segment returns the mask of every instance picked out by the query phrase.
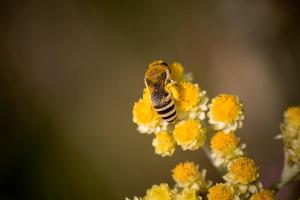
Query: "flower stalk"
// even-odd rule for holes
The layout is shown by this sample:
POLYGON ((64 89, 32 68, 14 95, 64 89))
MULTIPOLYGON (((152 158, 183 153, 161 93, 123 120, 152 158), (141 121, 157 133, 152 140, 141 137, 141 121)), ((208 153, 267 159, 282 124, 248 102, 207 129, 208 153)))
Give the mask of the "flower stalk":
POLYGON ((299 180, 300 176, 300 166, 295 164, 291 165, 288 161, 288 155, 289 154, 285 153, 284 165, 282 173, 279 181, 277 181, 271 185, 270 189, 274 190, 273 191, 277 192, 287 185, 288 184, 294 181, 299 180))

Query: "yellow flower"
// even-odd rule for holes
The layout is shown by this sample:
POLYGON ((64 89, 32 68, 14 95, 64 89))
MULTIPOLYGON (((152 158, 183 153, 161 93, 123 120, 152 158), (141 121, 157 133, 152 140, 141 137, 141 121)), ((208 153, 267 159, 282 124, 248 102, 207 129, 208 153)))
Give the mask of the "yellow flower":
POLYGON ((166 132, 160 132, 156 134, 156 136, 153 141, 152 144, 155 148, 155 153, 160 155, 164 157, 165 156, 169 156, 173 155, 173 154, 175 150, 175 142, 172 136, 166 132))
POLYGON ((300 164, 300 106, 296 106, 294 107, 289 107, 285 113, 284 114, 284 123, 280 126, 282 126, 282 134, 281 136, 283 139, 285 150, 287 154, 289 162, 293 163, 297 163, 300 164))
POLYGON ((191 184, 195 182, 199 179, 200 175, 199 171, 198 170, 198 166, 196 165, 192 162, 183 162, 185 163, 180 163, 177 165, 175 167, 172 171, 172 176, 175 181, 176 182, 185 185, 191 184))
POLYGON ((180 63, 176 62, 175 62, 171 64, 170 63, 169 67, 171 74, 171 78, 176 81, 181 81, 183 79, 184 73, 184 68, 180 63))
POLYGON ((197 196, 197 191, 194 189, 188 188, 184 188, 182 192, 177 199, 178 200, 200 200, 203 199, 199 196, 197 196))
POLYGON ((212 138, 210 142, 210 145, 212 152, 211 156, 213 160, 215 166, 226 165, 231 161, 236 158, 240 156, 244 155, 243 149, 247 146, 245 144, 239 145, 239 141, 240 139, 236 136, 234 132, 225 133, 224 131, 218 131, 212 138))
POLYGON ((230 186, 228 186, 222 183, 218 184, 217 184, 211 187, 208 191, 209 192, 207 196, 208 198, 208 200, 233 200, 234 198, 234 189, 230 186))
POLYGON ((261 190, 263 191, 257 192, 251 196, 250 200, 275 200, 275 195, 273 191, 267 190, 261 190))
POLYGON ((288 125, 296 129, 300 129, 300 106, 296 106, 298 107, 289 107, 285 113, 285 120, 288 125))
POLYGON ((216 133, 211 140, 211 142, 210 146, 213 152, 219 152, 226 155, 230 154, 236 149, 238 144, 239 144, 239 139, 233 132, 227 133, 229 134, 222 132, 224 131, 220 131, 216 133))
POLYGON ((148 104, 151 104, 151 100, 150 91, 148 88, 144 88, 143 93, 143 101, 148 104))
POLYGON ((256 180, 259 176, 258 172, 258 168, 253 160, 250 159, 246 157, 239 157, 231 162, 228 166, 228 175, 227 173, 224 177, 225 180, 230 181, 236 183, 248 184, 256 180))
POLYGON ((223 130, 226 132, 233 131, 242 126, 242 120, 244 119, 242 109, 242 105, 238 98, 238 97, 232 95, 226 94, 221 94, 214 98, 213 98, 211 103, 209 106, 210 111, 209 109, 208 115, 209 119, 209 123, 213 124, 215 129, 218 130, 223 130))
POLYGON ((179 82, 176 84, 169 84, 168 87, 167 87, 174 99, 176 104, 176 108, 180 111, 189 111, 193 108, 199 103, 200 99, 200 90, 197 84, 193 84, 189 82, 179 82))
POLYGON ((239 102, 237 98, 234 96, 225 94, 221 94, 212 100, 212 102, 211 111, 213 116, 216 121, 220 121, 225 123, 229 123, 235 121, 241 111, 241 107, 239 102))
POLYGON ((174 132, 173 130, 173 135, 177 144, 181 146, 183 150, 195 150, 202 146, 203 146, 204 143, 206 138, 206 133, 205 129, 202 128, 200 122, 197 120, 186 120, 178 123, 175 127, 174 132))
POLYGON ((147 190, 146 195, 144 198, 144 200, 175 200, 175 195, 173 191, 169 188, 168 184, 164 183, 159 184, 161 185, 153 185, 152 188, 147 190))
POLYGON ((140 99, 137 103, 136 101, 133 108, 133 121, 139 125, 152 125, 158 122, 159 118, 158 114, 155 112, 151 104, 150 104, 146 101, 144 99, 140 99))

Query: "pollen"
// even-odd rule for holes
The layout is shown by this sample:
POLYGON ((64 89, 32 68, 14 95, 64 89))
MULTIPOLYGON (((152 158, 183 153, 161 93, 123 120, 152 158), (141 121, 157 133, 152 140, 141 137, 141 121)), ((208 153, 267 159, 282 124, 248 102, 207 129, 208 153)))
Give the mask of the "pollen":
POLYGON ((233 181, 239 182, 237 183, 247 184, 256 180, 259 176, 258 172, 258 168, 253 160, 250 159, 245 157, 240 157, 231 162, 228 168, 229 175, 235 180, 233 181))
POLYGON ((234 198, 234 189, 231 187, 221 183, 219 184, 217 184, 211 187, 208 191, 209 192, 207 196, 208 198, 208 200, 233 200, 234 198))
POLYGON ((264 191, 257 192, 251 196, 250 200, 275 200, 275 195, 273 191, 267 190, 262 190, 264 191))
POLYGON ((173 135, 177 144, 181 146, 183 150, 195 150, 202 146, 203 146, 204 143, 206 138, 206 132, 204 128, 202 128, 200 122, 197 120, 186 120, 178 123, 175 127, 174 132, 173 130, 173 135))
POLYGON ((225 123, 229 123, 233 122, 238 119, 239 116, 241 112, 242 108, 238 98, 232 95, 226 94, 220 94, 220 95, 216 97, 212 100, 211 107, 211 113, 215 121, 219 121, 225 123))
POLYGON ((300 129, 300 106, 296 106, 298 107, 289 107, 285 113, 285 117, 287 125, 296 129, 300 129))
POLYGON ((220 131, 216 133, 211 140, 210 146, 213 152, 219 152, 225 155, 227 155, 231 153, 236 149, 238 144, 239 144, 239 139, 234 133, 234 132, 225 133, 222 131, 220 131))
POLYGON ((148 191, 147 189, 146 196, 142 199, 147 200, 175 200, 175 196, 173 191, 169 188, 168 184, 164 183, 163 183, 159 185, 153 185, 150 190, 149 188, 148 191))
POLYGON ((180 163, 177 165, 175 167, 172 171, 172 176, 175 182, 183 184, 189 184, 195 182, 199 176, 198 166, 193 162, 183 162, 185 163, 180 163))
POLYGON ((170 91, 172 95, 175 100, 176 106, 177 107, 179 111, 189 111, 194 107, 197 105, 200 100, 200 96, 199 94, 200 90, 197 84, 193 84, 189 82, 178 82, 177 84, 172 86, 170 89, 170 91))
POLYGON ((173 154, 175 150, 175 142, 173 138, 169 133, 165 132, 160 132, 156 134, 156 136, 153 141, 152 144, 155 148, 155 153, 160 155, 164 157, 165 156, 169 156, 173 155, 173 154))
POLYGON ((177 101, 179 100, 179 94, 178 87, 176 86, 177 84, 168 83, 166 87, 166 89, 170 92, 172 97, 177 101))
POLYGON ((181 81, 183 79, 184 71, 184 67, 180 64, 181 63, 175 62, 171 64, 170 63, 169 67, 171 74, 171 78, 176 81, 181 81))
POLYGON ((134 104, 133 111, 133 121, 139 125, 149 125, 154 124, 159 120, 159 116, 158 115, 154 110, 151 104, 143 99, 140 99, 139 101, 134 104))
POLYGON ((151 100, 150 91, 147 87, 145 89, 144 87, 143 93, 143 97, 142 97, 145 103, 150 104, 151 104, 151 100))

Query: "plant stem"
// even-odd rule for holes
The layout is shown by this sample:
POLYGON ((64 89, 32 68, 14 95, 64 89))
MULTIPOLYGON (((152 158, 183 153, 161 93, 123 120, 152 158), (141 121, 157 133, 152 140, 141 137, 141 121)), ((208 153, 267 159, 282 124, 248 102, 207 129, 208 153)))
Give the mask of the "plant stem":
POLYGON ((211 154, 208 143, 206 141, 205 143, 202 149, 203 149, 203 150, 205 154, 212 164, 216 169, 221 176, 223 176, 225 173, 225 169, 223 167, 219 166, 220 167, 215 166, 213 158, 212 159, 211 154))
POLYGON ((226 172, 225 168, 221 166, 217 166, 214 164, 214 160, 211 156, 211 150, 210 152, 209 142, 214 134, 215 132, 211 125, 210 125, 206 123, 205 122, 205 126, 207 131, 207 136, 206 140, 202 149, 203 149, 203 151, 207 157, 210 161, 213 166, 214 166, 216 170, 219 174, 222 177, 225 173, 226 172))
POLYGON ((287 153, 285 153, 284 166, 282 172, 281 177, 279 181, 277 181, 271 185, 270 189, 276 191, 274 192, 278 192, 281 189, 286 185, 291 182, 299 178, 300 174, 300 167, 296 164, 290 164, 288 161, 288 157, 287 153))

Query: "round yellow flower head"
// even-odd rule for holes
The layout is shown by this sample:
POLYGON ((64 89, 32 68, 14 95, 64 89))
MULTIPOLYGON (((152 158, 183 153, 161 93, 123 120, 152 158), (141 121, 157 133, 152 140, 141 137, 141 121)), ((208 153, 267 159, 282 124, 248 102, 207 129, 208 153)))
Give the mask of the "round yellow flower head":
POLYGON ((203 146, 204 143, 206 138, 206 133, 205 129, 201 127, 199 120, 186 120, 180 122, 176 125, 174 130, 173 133, 174 138, 177 144, 181 146, 183 150, 195 150, 202 146, 203 146))
POLYGON ((154 110, 151 104, 143 99, 141 99, 137 102, 135 102, 133 109, 133 121, 139 125, 152 125, 159 121, 159 117, 158 115, 154 110))
POLYGON ((250 183, 256 180, 259 176, 258 172, 258 168, 253 160, 250 159, 246 157, 239 157, 231 162, 228 167, 228 172, 227 176, 232 180, 235 182, 239 183, 246 184, 250 183))
POLYGON ((152 188, 147 190, 146 195, 144 198, 144 200, 175 200, 175 195, 173 191, 169 188, 168 184, 164 183, 159 184, 161 185, 153 185, 152 188))
POLYGON ((193 183, 199 179, 200 175, 200 174, 198 170, 198 166, 194 164, 196 163, 190 162, 183 162, 185 163, 180 163, 177 165, 175 167, 172 171, 172 176, 175 182, 185 185, 188 185, 193 183))
POLYGON ((300 106, 296 106, 298 107, 289 107, 285 113, 284 116, 285 114, 285 123, 289 126, 295 129, 300 129, 300 106))
POLYGON ((211 103, 209 106, 210 111, 209 109, 208 115, 209 119, 209 123, 214 125, 215 130, 224 130, 225 132, 234 131, 238 128, 241 128, 242 124, 242 121, 244 118, 242 110, 242 104, 239 99, 238 97, 232 95, 226 94, 221 94, 214 98, 213 98, 211 103))
POLYGON ((180 63, 176 62, 172 63, 169 66, 169 71, 170 69, 172 79, 176 81, 181 81, 183 78, 184 72, 184 68, 180 63))
POLYGON ((238 99, 238 98, 232 95, 225 94, 221 94, 213 99, 212 102, 211 106, 211 110, 210 110, 214 119, 214 120, 226 123, 230 123, 236 120, 237 120, 242 108, 238 99))
POLYGON ((208 200, 233 200, 234 198, 234 189, 230 186, 228 186, 222 183, 214 185, 210 188, 209 188, 208 192, 209 192, 207 196, 208 198, 208 200))
POLYGON ((239 139, 235 134, 234 132, 225 133, 222 131, 220 131, 216 133, 211 140, 210 146, 213 152, 216 152, 221 153, 225 155, 231 154, 237 147, 237 146, 239 143, 239 139))
POLYGON ((203 199, 199 196, 197 196, 197 191, 194 189, 188 188, 184 188, 184 189, 177 199, 178 200, 200 200, 203 199))
POLYGON ((267 190, 261 190, 263 191, 257 192, 251 196, 250 200, 275 200, 275 195, 273 191, 267 190))
POLYGON ((165 156, 169 156, 173 155, 173 154, 175 150, 175 142, 173 138, 169 133, 165 132, 160 132, 156 134, 156 136, 153 141, 152 144, 155 148, 155 153, 160 155, 164 157, 165 156))
POLYGON ((193 108, 199 103, 200 99, 200 90, 197 84, 193 84, 189 82, 178 82, 178 83, 174 85, 169 84, 167 87, 168 89, 171 93, 174 99, 176 104, 176 108, 180 111, 189 111, 193 108))

